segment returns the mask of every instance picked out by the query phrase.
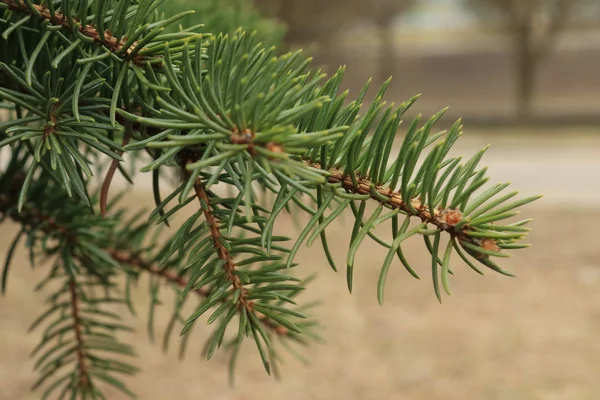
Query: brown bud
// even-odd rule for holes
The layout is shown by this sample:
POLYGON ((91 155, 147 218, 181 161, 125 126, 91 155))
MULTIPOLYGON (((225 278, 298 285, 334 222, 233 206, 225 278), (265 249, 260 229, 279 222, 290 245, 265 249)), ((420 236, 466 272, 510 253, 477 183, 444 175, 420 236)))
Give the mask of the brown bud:
POLYGON ((460 210, 456 209, 452 209, 450 210, 446 210, 442 211, 442 212, 438 218, 439 221, 446 224, 450 226, 454 226, 455 225, 463 219, 463 216, 460 210))
POLYGON ((267 149, 275 153, 282 153, 284 152, 284 148, 279 144, 275 142, 272 141, 267 143, 267 149))
POLYGON ((282 326, 277 326, 275 329, 276 333, 280 335, 286 335, 288 333, 288 329, 282 326))
POLYGON ((486 238, 484 239, 483 239, 481 243, 481 247, 487 250, 498 252, 501 250, 497 245, 495 240, 494 239, 486 238))

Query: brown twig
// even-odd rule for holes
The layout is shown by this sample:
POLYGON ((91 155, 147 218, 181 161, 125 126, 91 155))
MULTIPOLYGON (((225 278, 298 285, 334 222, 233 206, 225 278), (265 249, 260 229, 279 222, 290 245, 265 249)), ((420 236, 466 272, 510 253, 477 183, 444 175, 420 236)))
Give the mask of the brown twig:
MULTIPOLYGON (((464 224, 459 230, 455 226, 464 218, 459 209, 443 209, 439 208, 431 210, 417 198, 411 199, 409 205, 400 192, 391 190, 390 188, 380 187, 375 188, 379 197, 373 194, 371 190, 371 183, 369 179, 357 177, 358 186, 355 185, 350 176, 345 176, 342 171, 333 168, 327 182, 334 184, 341 183, 342 188, 351 193, 360 194, 367 194, 374 200, 393 209, 399 209, 408 214, 420 218, 422 222, 429 223, 435 226, 440 230, 448 233, 453 237, 458 237, 460 240, 478 244, 475 239, 468 236, 467 232, 469 228, 468 224, 464 224), (387 198, 383 201, 381 197, 387 198)), ((316 163, 309 163, 308 165, 320 169, 320 165, 316 163)), ((491 239, 495 243, 495 239, 491 239)))
MULTIPOLYGON (((105 217, 106 213, 108 194, 110 187, 111 183, 119 163, 119 160, 113 159, 108 169, 104 180, 101 188, 99 204, 102 217, 105 217)), ((125 146, 129 143, 130 139, 130 131, 131 130, 127 129, 122 141, 121 147, 125 146)), ((121 156, 124 152, 119 150, 118 154, 121 156)))
POLYGON ((282 153, 285 151, 282 145, 276 142, 272 141, 265 143, 258 143, 258 144, 254 142, 255 137, 255 133, 249 129, 245 129, 241 132, 235 127, 230 138, 230 142, 233 144, 243 144, 247 145, 247 150, 250 155, 256 156, 256 146, 261 146, 270 151, 274 153, 282 153))
MULTIPOLYGON (((181 288, 185 288, 188 284, 188 280, 184 277, 179 275, 174 272, 167 269, 162 269, 143 260, 139 255, 125 251, 112 249, 105 250, 110 254, 112 258, 120 263, 129 265, 135 267, 140 270, 162 278, 166 281, 181 288)), ((289 333, 288 329, 274 322, 266 316, 254 311, 257 315, 258 319, 268 328, 277 334, 283 336, 289 333)), ((199 288, 191 291, 202 298, 210 296, 211 292, 205 288, 199 288)))
POLYGON ((57 120, 55 112, 60 104, 59 102, 52 104, 50 115, 50 119, 51 123, 47 123, 44 129, 43 137, 46 139, 48 136, 55 133, 56 129, 57 120))
POLYGON ((79 296, 77 292, 77 286, 74 280, 71 280, 69 284, 69 290, 71 298, 71 313, 73 320, 73 329, 74 329, 76 345, 75 350, 78 369, 78 380, 80 387, 85 387, 89 385, 89 379, 88 368, 85 361, 84 343, 82 335, 82 324, 81 317, 79 313, 79 296))
MULTIPOLYGON (((185 278, 167 269, 160 268, 147 262, 137 255, 129 252, 112 249, 105 250, 109 253, 112 258, 120 263, 130 265, 154 275, 164 278, 166 281, 182 288, 187 286, 188 282, 185 278)), ((202 297, 207 297, 210 295, 210 291, 205 288, 199 288, 192 291, 202 297)))
MULTIPOLYGON (((110 248, 104 249, 115 261, 135 267, 140 270, 162 278, 166 281, 184 289, 188 284, 189 280, 173 271, 159 267, 143 259, 135 252, 110 248)), ((32 226, 36 224, 45 223, 46 227, 42 229, 47 233, 52 232, 58 232, 71 243, 76 243, 77 239, 65 228, 60 225, 53 217, 46 215, 35 208, 26 205, 21 213, 12 212, 6 215, 18 222, 32 226)), ((233 273, 236 267, 227 251, 220 243, 220 234, 216 220, 213 215, 209 212, 212 223, 211 228, 213 238, 217 237, 218 248, 221 248, 219 257, 229 257, 230 262, 228 266, 229 272, 228 277, 233 276, 235 286, 242 289, 240 299, 244 293, 244 301, 243 306, 255 313, 260 321, 268 328, 279 335, 286 335, 290 332, 284 327, 252 309, 252 303, 245 299, 246 290, 237 276, 233 273)), ((0 212, 5 213, 15 199, 11 196, 0 194, 0 212)), ((207 288, 199 288, 191 291, 204 299, 211 294, 207 288)), ((208 205, 208 198, 205 191, 201 189, 200 193, 203 193, 204 203, 208 205)))
POLYGON ((27 206, 19 213, 11 213, 10 217, 14 220, 23 224, 32 226, 36 224, 47 224, 43 231, 49 233, 56 231, 60 233, 69 243, 73 243, 77 240, 68 230, 57 223, 54 217, 47 215, 32 207, 27 206))
POLYGON ((194 189, 209 228, 219 258, 226 262, 224 266, 228 279, 232 284, 233 288, 240 291, 238 302, 238 306, 246 308, 249 312, 253 312, 252 303, 246 299, 247 291, 244 287, 239 276, 235 274, 236 266, 229 252, 222 243, 222 237, 217 220, 213 214, 208 196, 200 179, 198 177, 194 185, 194 189))

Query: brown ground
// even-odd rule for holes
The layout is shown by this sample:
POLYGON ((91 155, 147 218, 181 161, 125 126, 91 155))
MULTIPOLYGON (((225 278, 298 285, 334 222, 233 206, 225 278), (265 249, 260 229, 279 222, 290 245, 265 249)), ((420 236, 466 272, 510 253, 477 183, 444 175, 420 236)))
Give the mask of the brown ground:
MULTIPOLYGON (((354 294, 348 295, 343 273, 334 274, 327 266, 318 246, 304 251, 299 256, 302 274, 319 271, 320 276, 307 292, 306 298, 321 298, 326 302, 314 314, 326 325, 322 333, 329 343, 312 345, 305 353, 313 362, 307 367, 288 356, 282 370, 284 379, 279 383, 266 376, 251 343, 240 362, 235 390, 227 386, 225 354, 219 354, 209 362, 200 359, 199 354, 203 341, 198 328, 186 360, 179 363, 175 352, 165 355, 147 340, 144 313, 148 303, 141 302, 136 336, 124 338, 137 347, 143 373, 128 382, 141 399, 235 399, 239 400, 370 399, 442 400, 455 399, 539 399, 582 400, 600 398, 600 341, 600 271, 597 239, 600 235, 600 211, 546 207, 530 206, 524 214, 535 216, 531 241, 533 248, 522 251, 502 265, 518 274, 519 278, 511 279, 489 272, 482 278, 457 260, 453 264, 456 275, 451 279, 453 297, 445 297, 442 306, 436 302, 427 270, 431 264, 420 242, 408 251, 410 258, 424 279, 415 281, 398 265, 390 272, 384 308, 376 302, 375 285, 383 252, 370 242, 358 255, 354 294)), ((32 289, 39 277, 29 266, 22 251, 14 262, 7 296, 0 301, 0 400, 40 398, 27 390, 35 378, 28 354, 38 341, 37 332, 26 334, 27 326, 42 310, 43 294, 32 294, 32 289)), ((0 258, 4 259, 13 225, 0 226, 0 258)), ((337 261, 342 262, 347 248, 345 238, 332 244, 337 261)), ((348 226, 336 226, 329 238, 345 237, 348 226)), ((131 204, 148 203, 152 201, 135 195, 131 204)), ((140 302, 147 298, 147 289, 142 284, 139 295, 140 302)), ((165 306, 158 324, 165 322, 169 309, 165 306)), ((120 394, 113 393, 110 399, 121 399, 120 394)), ((292 225, 282 230, 292 233, 292 225)))

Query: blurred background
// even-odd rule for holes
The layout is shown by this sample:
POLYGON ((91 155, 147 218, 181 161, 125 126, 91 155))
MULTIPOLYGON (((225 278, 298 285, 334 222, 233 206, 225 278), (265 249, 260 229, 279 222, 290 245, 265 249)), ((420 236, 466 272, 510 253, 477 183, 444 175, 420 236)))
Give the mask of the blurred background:
POLYGON ((317 64, 321 63, 332 68, 342 64, 348 64, 348 87, 358 89, 367 78, 374 77, 376 83, 381 83, 390 76, 394 77, 388 96, 394 100, 406 99, 416 93, 423 93, 419 111, 430 114, 450 104, 450 116, 462 116, 466 122, 497 125, 522 120, 533 120, 539 123, 554 124, 593 122, 598 116, 600 77, 600 2, 595 0, 358 0, 302 1, 256 0, 261 9, 289 25, 285 41, 293 46, 316 43, 317 64))
MULTIPOLYGON (((163 8, 169 15, 195 7, 197 14, 182 21, 182 25, 205 23, 207 32, 232 31, 239 26, 256 31, 266 45, 277 45, 282 49, 305 48, 315 59, 313 65, 331 72, 341 65, 347 65, 344 85, 355 95, 370 76, 377 87, 391 75, 393 79, 385 98, 398 103, 420 92, 422 96, 406 118, 422 113, 426 117, 450 105, 442 126, 462 116, 465 132, 452 153, 469 156, 490 142, 492 146, 482 161, 494 181, 509 181, 525 196, 541 193, 546 197, 523 210, 523 216, 533 216, 532 248, 518 252, 502 265, 519 276, 516 280, 494 275, 478 276, 456 259, 452 280, 453 296, 437 304, 427 272, 431 262, 420 242, 406 252, 424 278, 418 282, 398 267, 390 272, 384 308, 377 304, 375 286, 383 255, 375 244, 366 245, 360 253, 354 294, 348 295, 343 274, 331 272, 318 245, 304 250, 297 259, 304 273, 319 272, 319 277, 306 293, 307 298, 325 301, 314 313, 324 324, 325 344, 315 344, 302 352, 311 363, 307 366, 287 356, 279 383, 265 375, 252 345, 240 361, 236 388, 227 387, 227 354, 220 354, 207 363, 200 357, 204 334, 198 333, 184 362, 178 361, 176 351, 166 355, 146 339, 144 314, 137 319, 138 332, 129 339, 138 346, 143 373, 129 383, 141 399, 277 400, 282 399, 399 399, 414 400, 459 399, 506 399, 583 400, 600 398, 600 246, 600 64, 600 0, 170 0, 163 8)), ((24 335, 31 321, 40 313, 44 293, 30 294, 40 276, 31 271, 24 251, 13 269, 7 296, 0 301, 0 399, 35 399, 27 390, 35 378, 28 355, 37 342, 36 332, 24 335)), ((347 225, 341 224, 330 235, 336 260, 343 262, 347 248, 347 225)), ((146 188, 137 187, 126 200, 130 205, 153 207, 146 188)), ((4 234, 17 228, 6 224, 0 227, 0 259, 5 257, 11 235, 4 234)), ((294 225, 283 217, 280 233, 294 236, 294 225)), ((165 299, 164 314, 157 317, 157 325, 168 321, 170 299, 165 299)), ((138 294, 142 310, 148 302, 144 285, 138 294)))

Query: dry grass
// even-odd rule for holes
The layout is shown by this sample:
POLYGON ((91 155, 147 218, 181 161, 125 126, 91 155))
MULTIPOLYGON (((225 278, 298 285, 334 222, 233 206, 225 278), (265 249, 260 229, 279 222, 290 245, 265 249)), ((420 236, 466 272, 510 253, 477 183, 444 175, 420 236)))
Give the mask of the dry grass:
MULTIPOLYGON (((308 368, 289 356, 282 370, 284 380, 277 382, 266 375, 251 343, 240 361, 236 389, 227 386, 226 355, 221 353, 208 363, 199 357, 204 337, 199 326, 190 345, 187 359, 179 363, 175 351, 163 356, 158 344, 149 344, 145 330, 146 288, 143 284, 138 294, 140 315, 135 323, 139 333, 124 339, 136 345, 143 373, 128 382, 141 399, 234 399, 238 400, 379 399, 433 400, 438 399, 600 399, 600 383, 597 376, 600 369, 600 271, 597 239, 600 235, 600 212, 536 208, 532 206, 526 214, 534 214, 532 249, 522 251, 503 265, 519 275, 517 280, 490 273, 481 277, 456 260, 451 283, 454 295, 437 304, 428 271, 430 261, 420 243, 408 250, 409 257, 424 277, 421 281, 414 280, 399 265, 390 272, 384 308, 379 307, 376 300, 375 285, 383 253, 369 242, 358 255, 354 294, 348 295, 343 272, 335 274, 326 265, 320 249, 316 246, 301 253, 299 259, 303 275, 319 270, 320 276, 307 292, 306 297, 323 299, 326 303, 314 312, 325 325, 323 334, 329 343, 311 346, 305 353, 313 362, 308 368)), ((30 323, 42 310, 43 294, 31 293, 42 272, 30 269, 22 251, 14 262, 7 296, 0 301, 0 400, 37 399, 40 395, 28 393, 35 376, 28 354, 38 341, 37 332, 25 334, 30 323)), ((336 259, 342 261, 347 247, 345 239, 333 240, 334 236, 346 237, 348 226, 337 226, 330 235, 336 259)), ((0 227, 0 258, 4 258, 10 238, 16 227, 6 223, 0 227)), ((132 196, 128 201, 137 205, 152 200, 132 196)), ((170 307, 164 306, 158 322, 164 324, 170 307)), ((282 229, 291 235, 293 229, 289 223, 282 229)), ((120 393, 111 393, 110 399, 120 399, 120 393)))

